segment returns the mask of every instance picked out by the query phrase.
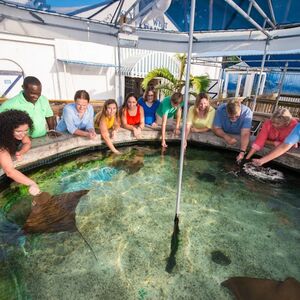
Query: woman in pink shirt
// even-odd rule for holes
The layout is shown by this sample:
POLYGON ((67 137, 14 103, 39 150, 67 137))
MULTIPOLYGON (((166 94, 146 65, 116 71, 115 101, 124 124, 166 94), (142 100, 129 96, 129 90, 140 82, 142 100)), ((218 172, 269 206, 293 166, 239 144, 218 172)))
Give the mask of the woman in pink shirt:
POLYGON ((250 159, 255 153, 263 148, 265 144, 274 146, 276 147, 283 142, 297 124, 297 120, 294 118, 292 116, 288 109, 282 108, 284 109, 278 109, 272 116, 270 120, 266 120, 263 125, 255 141, 252 145, 251 149, 245 159, 250 159))

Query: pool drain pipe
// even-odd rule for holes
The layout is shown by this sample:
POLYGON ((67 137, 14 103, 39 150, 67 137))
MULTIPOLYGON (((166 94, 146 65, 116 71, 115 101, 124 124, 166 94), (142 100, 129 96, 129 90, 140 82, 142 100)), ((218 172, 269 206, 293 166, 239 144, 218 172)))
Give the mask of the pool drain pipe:
POLYGON ((189 39, 188 48, 187 62, 186 77, 185 85, 184 104, 184 108, 182 129, 181 138, 180 156, 177 189, 177 195, 175 215, 173 232, 171 240, 171 250, 170 255, 167 261, 166 270, 170 274, 176 264, 176 258, 175 256, 178 249, 179 239, 178 234, 179 236, 179 223, 180 203, 182 184, 183 163, 185 150, 184 147, 186 136, 185 130, 187 119, 187 114, 189 95, 189 84, 190 78, 191 60, 193 40, 194 25, 195 5, 195 0, 191 0, 190 19, 189 39))

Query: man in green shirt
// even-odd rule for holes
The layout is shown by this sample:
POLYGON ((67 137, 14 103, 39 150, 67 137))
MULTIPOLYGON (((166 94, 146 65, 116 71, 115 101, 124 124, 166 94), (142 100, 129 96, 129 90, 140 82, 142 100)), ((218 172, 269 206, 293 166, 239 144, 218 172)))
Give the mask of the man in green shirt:
POLYGON ((171 96, 165 97, 161 103, 160 104, 156 112, 156 120, 157 124, 162 126, 162 142, 161 144, 163 148, 166 148, 167 146, 165 139, 166 133, 166 128, 168 119, 173 118, 175 118, 174 117, 176 113, 176 125, 174 131, 175 136, 180 134, 180 128, 179 130, 180 124, 182 111, 182 107, 184 103, 183 100, 183 96, 180 92, 176 92, 171 96))
POLYGON ((22 86, 23 90, 19 94, 14 97, 10 99, 5 101, 0 107, 0 112, 1 112, 13 109, 23 111, 28 113, 33 122, 34 129, 29 135, 33 138, 41 137, 47 134, 46 124, 48 126, 49 130, 53 131, 55 127, 55 119, 51 108, 49 102, 47 98, 41 95, 42 87, 41 83, 37 77, 29 76, 25 78, 22 86))

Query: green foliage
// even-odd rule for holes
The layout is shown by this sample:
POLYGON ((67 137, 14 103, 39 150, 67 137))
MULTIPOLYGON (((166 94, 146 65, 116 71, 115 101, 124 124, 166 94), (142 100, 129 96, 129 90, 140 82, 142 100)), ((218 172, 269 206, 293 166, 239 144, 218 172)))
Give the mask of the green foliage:
MULTIPOLYGON (((179 64, 179 73, 177 78, 166 68, 158 68, 151 71, 147 74, 142 83, 142 88, 145 89, 147 88, 151 80, 159 77, 163 82, 155 87, 158 91, 162 91, 165 96, 168 96, 175 92, 182 92, 185 85, 185 81, 183 78, 185 73, 186 63, 187 58, 186 54, 176 54, 175 57, 179 64)), ((194 95, 203 92, 207 91, 210 81, 208 75, 200 76, 196 76, 190 75, 190 86, 194 90, 190 93, 194 95)))

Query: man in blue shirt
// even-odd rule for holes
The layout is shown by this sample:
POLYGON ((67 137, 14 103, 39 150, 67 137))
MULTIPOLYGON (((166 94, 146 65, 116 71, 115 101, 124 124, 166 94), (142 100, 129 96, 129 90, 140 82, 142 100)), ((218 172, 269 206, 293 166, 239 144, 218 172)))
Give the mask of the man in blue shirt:
POLYGON ((229 102, 221 105, 217 109, 214 121, 213 128, 214 133, 218 136, 224 139, 227 144, 232 145, 236 144, 238 140, 229 134, 240 134, 240 152, 236 159, 239 161, 244 157, 247 147, 249 143, 252 120, 253 115, 251 110, 246 106, 242 104, 237 100, 230 100, 229 102))
POLYGON ((58 124, 56 130, 62 132, 68 132, 71 134, 90 138, 91 139, 95 139, 96 135, 94 127, 94 112, 93 105, 89 104, 90 98, 88 93, 84 90, 80 90, 76 92, 74 97, 75 103, 72 103, 65 106, 63 110, 63 114, 61 119, 58 124))
POLYGON ((284 143, 282 143, 278 146, 272 151, 263 157, 259 159, 254 159, 252 160, 255 165, 260 166, 284 154, 296 144, 300 142, 300 123, 298 123, 291 133, 288 136, 285 140, 284 143))

